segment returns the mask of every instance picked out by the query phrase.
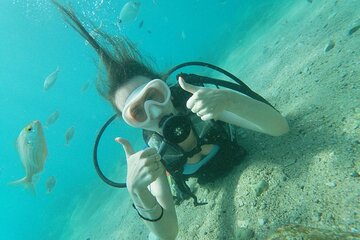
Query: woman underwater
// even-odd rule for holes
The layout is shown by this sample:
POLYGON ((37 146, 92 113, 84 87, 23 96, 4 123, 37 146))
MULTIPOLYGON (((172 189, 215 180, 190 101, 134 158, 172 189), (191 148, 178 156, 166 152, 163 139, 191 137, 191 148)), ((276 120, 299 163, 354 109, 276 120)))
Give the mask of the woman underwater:
MULTIPOLYGON (((197 86, 188 83, 188 79, 195 77, 186 74, 178 76, 178 85, 170 88, 165 82, 166 77, 157 73, 146 64, 137 50, 130 41, 124 38, 112 37, 97 29, 97 33, 101 36, 102 43, 94 39, 85 28, 70 7, 64 7, 56 1, 52 0, 64 16, 66 21, 84 38, 88 41, 98 54, 106 70, 107 79, 98 79, 97 86, 99 93, 109 101, 117 112, 127 124, 135 128, 140 128, 144 130, 144 137, 149 147, 135 153, 130 142, 120 137, 114 139, 123 146, 127 159, 127 177, 126 182, 128 191, 133 201, 133 206, 151 232, 161 239, 175 239, 178 233, 178 225, 174 201, 166 172, 170 173, 183 195, 194 197, 194 204, 201 205, 185 183, 187 177, 197 177, 200 184, 211 181, 229 172, 232 167, 238 163, 246 152, 230 136, 228 129, 229 124, 276 136, 282 135, 288 131, 288 124, 281 114, 257 94, 253 97, 228 89, 219 89, 197 86), (191 123, 185 138, 177 139, 172 136, 167 136, 169 128, 175 124, 182 124, 191 123)), ((175 127, 175 132, 180 129, 175 127)))

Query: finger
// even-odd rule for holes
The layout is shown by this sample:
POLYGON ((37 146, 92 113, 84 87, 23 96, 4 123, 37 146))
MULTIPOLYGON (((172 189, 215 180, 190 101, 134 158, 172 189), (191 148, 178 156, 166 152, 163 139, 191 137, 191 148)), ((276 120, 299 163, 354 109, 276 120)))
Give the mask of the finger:
POLYGON ((149 170, 147 171, 151 172, 156 171, 157 169, 161 167, 161 166, 160 162, 156 161, 155 162, 151 162, 153 163, 148 166, 145 167, 149 170))
POLYGON ((161 158, 159 154, 153 154, 155 155, 147 156, 145 159, 144 165, 147 166, 149 166, 156 163, 159 163, 161 158))
POLYGON ((195 105, 197 102, 198 100, 194 95, 192 96, 188 99, 186 103, 186 107, 191 110, 195 105))
POLYGON ((114 139, 116 140, 115 141, 122 145, 126 155, 127 158, 127 160, 130 155, 134 154, 134 151, 129 141, 123 138, 118 137, 114 139))
POLYGON ((160 167, 150 172, 147 175, 149 178, 152 183, 154 181, 164 173, 164 167, 161 165, 160 167))
POLYGON ((206 109, 201 109, 196 112, 197 115, 199 116, 203 116, 209 113, 209 110, 205 108, 206 109))
POLYGON ((192 93, 193 94, 197 91, 201 89, 202 87, 195 86, 191 84, 185 82, 185 80, 180 76, 178 79, 179 84, 181 87, 183 89, 188 92, 192 93))
POLYGON ((207 121, 208 120, 214 119, 214 115, 211 113, 207 113, 209 114, 206 114, 200 117, 203 121, 207 121))
POLYGON ((208 113, 208 107, 205 107, 204 102, 205 101, 200 100, 196 102, 191 109, 192 112, 194 113, 198 113, 202 111, 203 113, 201 115, 205 114, 204 111, 207 111, 208 113))
POLYGON ((157 178, 162 175, 164 174, 165 170, 163 166, 163 165, 160 164, 159 168, 155 170, 153 174, 157 177, 155 178, 157 178))
POLYGON ((150 172, 143 177, 144 181, 148 182, 149 184, 153 182, 160 176, 161 176, 164 171, 162 167, 150 172))
POLYGON ((147 148, 144 150, 143 151, 140 156, 140 157, 144 157, 143 158, 151 156, 157 154, 157 150, 156 149, 152 147, 153 148, 147 148))

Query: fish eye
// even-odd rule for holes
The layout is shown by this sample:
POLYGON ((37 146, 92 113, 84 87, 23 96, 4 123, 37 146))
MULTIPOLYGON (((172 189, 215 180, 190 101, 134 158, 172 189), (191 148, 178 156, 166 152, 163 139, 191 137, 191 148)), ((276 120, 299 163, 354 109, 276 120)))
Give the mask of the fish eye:
POLYGON ((28 131, 32 131, 33 128, 32 127, 28 127, 27 130, 28 131))

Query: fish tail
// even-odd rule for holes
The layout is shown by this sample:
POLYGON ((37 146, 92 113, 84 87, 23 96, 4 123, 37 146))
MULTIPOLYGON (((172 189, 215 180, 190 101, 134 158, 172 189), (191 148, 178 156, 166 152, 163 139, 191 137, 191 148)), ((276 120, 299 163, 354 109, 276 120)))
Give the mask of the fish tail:
POLYGON ((35 187, 31 180, 32 179, 26 176, 25 177, 15 181, 9 183, 9 185, 17 185, 21 184, 22 185, 34 195, 36 195, 35 187))

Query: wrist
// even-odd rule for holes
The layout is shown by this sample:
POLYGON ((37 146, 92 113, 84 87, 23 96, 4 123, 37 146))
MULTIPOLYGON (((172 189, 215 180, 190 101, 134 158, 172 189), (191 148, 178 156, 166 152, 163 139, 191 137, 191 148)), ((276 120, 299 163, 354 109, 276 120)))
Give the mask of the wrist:
POLYGON ((150 191, 146 188, 148 187, 142 187, 133 185, 129 185, 131 186, 128 186, 128 190, 131 195, 135 195, 138 196, 147 191, 150 191))
POLYGON ((223 89, 224 93, 221 95, 224 96, 224 103, 223 101, 224 106, 230 106, 231 104, 231 106, 237 101, 233 101, 235 100, 237 96, 234 94, 237 94, 233 91, 228 89, 223 89))
POLYGON ((130 187, 128 190, 131 197, 135 205, 140 208, 147 209, 153 208, 156 202, 156 199, 151 193, 148 188, 144 187, 143 188, 139 187, 133 188, 135 187, 130 187))
POLYGON ((136 210, 138 214, 142 219, 147 221, 154 222, 158 221, 163 217, 164 209, 156 202, 153 208, 151 209, 146 209, 139 207, 134 204, 132 204, 133 208, 136 210), (154 216, 153 215, 160 210, 160 214, 159 217, 154 218, 154 216))
POLYGON ((159 203, 156 201, 155 201, 153 206, 149 207, 150 208, 145 208, 142 206, 136 205, 138 204, 133 203, 133 207, 137 209, 138 211, 139 212, 143 214, 146 213, 146 214, 151 213, 156 211, 158 210, 156 209, 161 207, 159 203))

